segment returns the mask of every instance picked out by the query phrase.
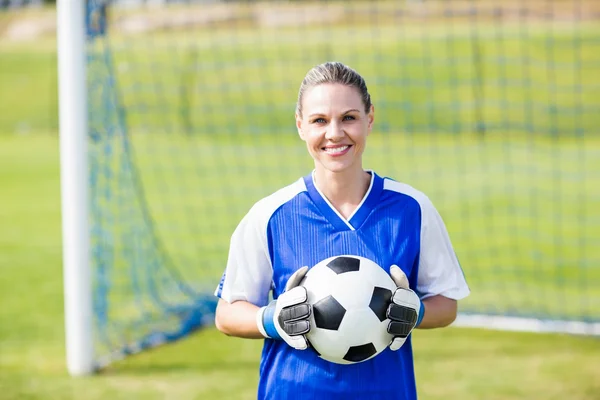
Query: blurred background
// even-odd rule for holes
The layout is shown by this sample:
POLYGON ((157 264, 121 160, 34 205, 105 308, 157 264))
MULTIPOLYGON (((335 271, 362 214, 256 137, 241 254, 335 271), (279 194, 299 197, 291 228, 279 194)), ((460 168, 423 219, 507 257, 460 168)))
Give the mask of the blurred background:
POLYGON ((86 6, 87 119, 90 232, 94 362, 100 373, 87 378, 69 378, 65 363, 59 147, 57 54, 55 2, 36 0, 0 0, 0 399, 40 398, 255 399, 261 342, 224 337, 210 326, 215 302, 212 294, 224 269, 231 232, 254 202, 311 171, 313 163, 296 134, 293 116, 298 88, 306 72, 316 64, 336 59, 356 69, 366 79, 376 110, 376 123, 365 154, 365 167, 425 191, 443 216, 473 294, 460 304, 461 318, 453 328, 413 333, 419 393, 422 399, 600 399, 600 327, 600 48, 600 2, 593 0, 542 0, 254 1, 88 0, 86 6))

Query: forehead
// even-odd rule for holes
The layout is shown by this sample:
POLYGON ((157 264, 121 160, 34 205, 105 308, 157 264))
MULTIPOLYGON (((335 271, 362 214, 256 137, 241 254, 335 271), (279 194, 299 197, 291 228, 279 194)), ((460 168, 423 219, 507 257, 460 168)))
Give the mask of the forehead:
POLYGON ((302 104, 303 110, 303 114, 309 115, 315 113, 343 112, 349 109, 356 109, 360 110, 364 109, 362 98, 357 88, 351 86, 340 84, 323 84, 311 87, 304 94, 302 104))

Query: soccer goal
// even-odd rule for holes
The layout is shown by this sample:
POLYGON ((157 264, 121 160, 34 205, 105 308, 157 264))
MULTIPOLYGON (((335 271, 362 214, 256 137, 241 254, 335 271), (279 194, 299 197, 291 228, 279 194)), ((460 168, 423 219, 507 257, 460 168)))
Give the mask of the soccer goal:
POLYGON ((73 374, 87 374, 129 354, 180 338, 212 322, 216 299, 212 295, 225 265, 231 232, 253 202, 308 173, 313 164, 296 132, 293 116, 298 87, 308 68, 325 61, 338 60, 358 70, 367 80, 376 111, 376 123, 365 154, 366 166, 427 192, 445 220, 473 295, 460 304, 459 325, 600 335, 600 23, 600 4, 595 0, 471 1, 151 1, 57 0, 65 298, 68 370, 73 374))

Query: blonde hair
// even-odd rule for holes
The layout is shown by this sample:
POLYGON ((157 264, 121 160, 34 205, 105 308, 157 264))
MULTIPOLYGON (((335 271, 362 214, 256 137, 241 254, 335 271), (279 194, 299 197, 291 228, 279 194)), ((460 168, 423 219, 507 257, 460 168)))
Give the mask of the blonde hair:
POLYGON ((339 62, 326 62, 312 68, 306 75, 300 86, 296 108, 297 115, 302 116, 302 102, 304 94, 309 88, 323 84, 332 84, 336 83, 356 88, 361 96, 365 108, 365 112, 369 113, 372 103, 365 81, 361 75, 353 69, 339 62))

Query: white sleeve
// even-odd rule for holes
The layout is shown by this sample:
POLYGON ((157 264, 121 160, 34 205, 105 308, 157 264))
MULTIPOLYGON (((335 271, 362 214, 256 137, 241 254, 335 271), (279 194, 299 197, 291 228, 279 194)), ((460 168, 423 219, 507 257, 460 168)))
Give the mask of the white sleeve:
POLYGON ((429 199, 425 197, 420 201, 422 217, 421 230, 421 245, 417 284, 417 292, 424 298, 438 295, 457 300, 461 299, 469 295, 470 291, 458 260, 453 248, 445 225, 439 213, 429 199))
POLYGON ((273 276, 272 265, 270 259, 266 234, 267 225, 255 206, 242 220, 231 237, 229 254, 226 268, 220 283, 214 294, 229 303, 242 300, 260 306, 267 305, 273 276))

